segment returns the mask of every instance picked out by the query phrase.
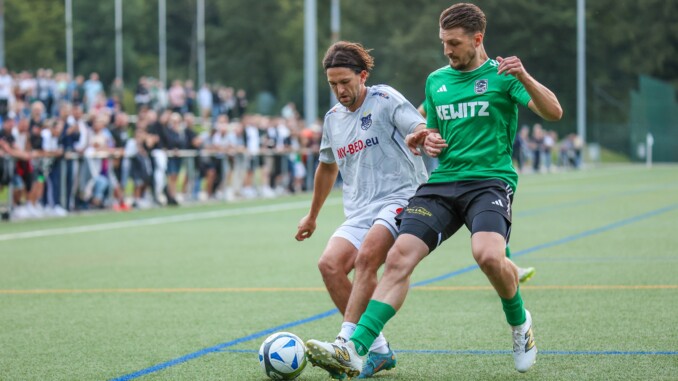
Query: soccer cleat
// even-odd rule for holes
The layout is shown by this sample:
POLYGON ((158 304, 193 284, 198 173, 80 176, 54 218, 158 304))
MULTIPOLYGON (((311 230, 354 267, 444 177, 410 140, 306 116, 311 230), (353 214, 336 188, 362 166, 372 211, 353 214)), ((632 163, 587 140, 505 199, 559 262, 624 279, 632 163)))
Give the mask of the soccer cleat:
MULTIPOLYGON (((348 378, 348 377, 345 373, 341 372, 328 371, 329 374, 331 379, 342 380, 344 380, 348 378)), ((335 340, 335 344, 341 345, 346 343, 346 340, 339 336, 337 336, 335 340)))
MULTIPOLYGON (((327 370, 329 374, 331 379, 338 380, 345 380, 349 377, 345 373, 334 371, 327 370)), ((312 363, 311 365, 315 367, 317 365, 312 363)), ((307 358, 311 359, 310 358, 307 352, 307 358)))
POLYGON ((389 345, 389 349, 388 353, 383 354, 374 352, 369 352, 365 361, 361 372, 358 378, 367 378, 372 376, 378 372, 384 370, 389 370, 395 368, 397 363, 395 353, 391 350, 389 345))
POLYGON ((530 267, 524 268, 518 267, 518 271, 519 283, 524 283, 531 279, 534 274, 535 274, 536 270, 534 267, 530 267))
POLYGON ((532 320, 529 311, 525 310, 526 316, 526 320, 521 326, 512 326, 513 346, 513 357, 516 370, 522 373, 526 372, 533 366, 536 361, 537 350, 532 329, 532 320))
POLYGON ((331 343, 314 340, 310 340, 306 342, 308 360, 314 365, 322 368, 329 372, 334 379, 338 375, 345 375, 349 377, 354 377, 360 374, 363 364, 362 360, 356 351, 354 344, 350 341, 346 343, 337 342, 331 343))

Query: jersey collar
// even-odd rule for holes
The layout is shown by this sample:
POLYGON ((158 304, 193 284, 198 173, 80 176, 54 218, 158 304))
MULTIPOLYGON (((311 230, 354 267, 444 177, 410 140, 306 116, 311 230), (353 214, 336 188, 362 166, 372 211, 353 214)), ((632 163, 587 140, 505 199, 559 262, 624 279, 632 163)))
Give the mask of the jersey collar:
POLYGON ((453 68, 450 65, 450 68, 458 73, 463 74, 472 73, 475 71, 479 70, 485 66, 491 60, 488 56, 488 59, 480 65, 472 70, 464 71, 457 70, 453 68))

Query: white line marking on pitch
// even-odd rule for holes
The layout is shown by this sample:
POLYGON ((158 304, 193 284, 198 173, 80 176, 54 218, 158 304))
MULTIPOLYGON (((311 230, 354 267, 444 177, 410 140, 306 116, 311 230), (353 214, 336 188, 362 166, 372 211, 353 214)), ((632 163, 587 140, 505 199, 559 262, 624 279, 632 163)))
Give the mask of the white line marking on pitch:
MULTIPOLYGON (((216 218, 245 215, 283 211, 309 207, 310 200, 289 203, 222 210, 192 213, 180 215, 156 217, 138 220, 114 222, 91 225, 49 229, 5 234, 0 235, 0 242, 21 239, 80 233, 145 226, 156 225, 179 222, 184 222, 216 218)), ((330 205, 341 204, 341 198, 333 198, 327 200, 325 204, 330 205)))

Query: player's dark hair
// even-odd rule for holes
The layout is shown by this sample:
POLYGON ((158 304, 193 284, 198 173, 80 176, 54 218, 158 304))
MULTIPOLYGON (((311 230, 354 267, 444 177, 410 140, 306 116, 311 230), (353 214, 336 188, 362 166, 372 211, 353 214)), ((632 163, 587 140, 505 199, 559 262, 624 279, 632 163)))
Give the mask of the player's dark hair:
POLYGON ((466 3, 459 3, 451 6, 443 11, 440 16, 439 25, 443 30, 447 30, 459 27, 463 28, 468 33, 475 33, 479 32, 484 34, 486 27, 486 17, 482 10, 474 4, 466 3))
POLYGON ((343 67, 351 69, 357 74, 364 70, 369 73, 374 66, 374 59, 369 53, 370 49, 366 49, 359 43, 343 41, 338 41, 330 46, 325 55, 323 60, 323 64, 325 71, 330 68, 343 67))

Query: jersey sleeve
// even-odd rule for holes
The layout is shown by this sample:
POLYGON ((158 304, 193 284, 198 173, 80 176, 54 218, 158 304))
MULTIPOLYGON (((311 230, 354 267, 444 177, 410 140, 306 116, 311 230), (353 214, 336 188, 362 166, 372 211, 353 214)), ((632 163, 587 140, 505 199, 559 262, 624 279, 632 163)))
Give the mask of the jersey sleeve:
POLYGON ((514 102, 522 105, 527 107, 528 104, 531 99, 531 97, 524 87, 522 83, 512 76, 510 76, 510 80, 508 88, 509 93, 511 98, 514 102))
POLYGON ((393 88, 389 88, 392 111, 392 120, 393 124, 402 135, 405 136, 410 133, 412 133, 417 126, 426 122, 416 108, 401 94, 393 88))
POLYGON ((321 142, 319 150, 319 161, 325 163, 330 164, 336 162, 332 149, 329 134, 329 118, 325 118, 324 125, 323 125, 321 142))
POLYGON ((432 99, 432 95, 430 91, 430 87, 431 77, 429 76, 426 82, 425 91, 425 95, 424 108, 426 112, 427 121, 427 128, 432 129, 439 129, 438 120, 436 113, 434 104, 432 99))

